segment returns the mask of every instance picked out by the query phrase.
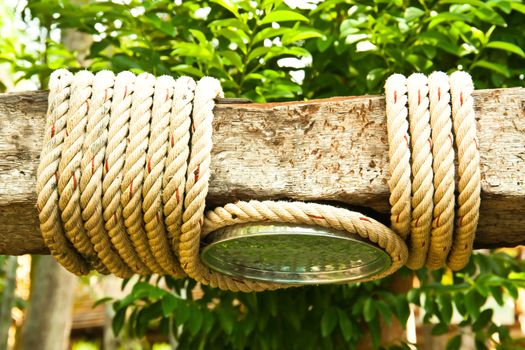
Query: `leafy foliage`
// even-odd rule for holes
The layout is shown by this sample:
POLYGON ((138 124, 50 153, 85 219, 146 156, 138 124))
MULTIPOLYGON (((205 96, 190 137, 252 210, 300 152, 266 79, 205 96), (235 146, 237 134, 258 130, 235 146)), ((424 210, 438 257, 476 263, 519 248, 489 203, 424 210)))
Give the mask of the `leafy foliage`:
MULTIPOLYGON (((502 349, 521 349, 518 345, 513 343, 507 328, 503 326, 499 326, 492 322, 493 311, 487 304, 488 298, 492 299, 501 306, 509 296, 516 300, 518 296, 518 289, 525 287, 525 273, 516 271, 523 271, 523 262, 501 252, 494 252, 490 255, 476 254, 469 265, 459 273, 453 274, 449 271, 440 270, 430 273, 424 270, 417 273, 422 283, 421 287, 410 291, 406 296, 409 302, 421 307, 425 311, 424 322, 436 324, 432 330, 432 334, 437 335, 448 332, 454 312, 461 320, 458 327, 470 327, 475 334, 476 349, 488 349, 488 344, 494 343, 494 334, 498 335, 500 343, 495 345, 502 349)), ((461 349, 460 338, 454 337, 449 342, 447 349, 461 349)))
POLYGON ((38 19, 46 34, 44 51, 36 54, 25 47, 15 47, 5 40, 1 41, 4 46, 0 58, 12 62, 25 79, 36 74, 44 81, 51 70, 61 66, 80 68, 74 54, 65 49, 61 43, 50 39, 52 30, 72 28, 93 35, 94 41, 89 51, 90 68, 94 70, 109 68, 116 70, 148 71, 154 74, 190 75, 196 77, 211 75, 219 77, 228 96, 245 96, 258 101, 307 98, 380 92, 385 77, 394 72, 409 73, 414 71, 453 70, 459 67, 471 71, 478 88, 522 85, 524 69, 525 23, 525 5, 518 1, 503 0, 477 1, 454 0, 438 1, 327 0, 310 10, 292 9, 281 0, 227 0, 205 1, 132 0, 127 4, 99 1, 77 6, 67 1, 47 0, 33 0, 28 3, 25 17, 38 19), (298 79, 304 69, 305 79, 298 79))
MULTIPOLYGON (((411 290, 407 293, 392 293, 391 278, 383 281, 354 285, 304 287, 296 289, 259 293, 237 293, 225 292, 198 285, 189 280, 174 280, 168 277, 154 280, 143 278, 124 299, 114 301, 113 305, 117 313, 113 323, 114 331, 118 334, 126 324, 133 336, 143 337, 149 327, 159 328, 164 334, 185 347, 213 349, 279 349, 352 349, 367 339, 364 330, 368 330, 374 348, 379 347, 381 326, 389 326, 395 321, 405 325, 409 315, 409 304, 418 305, 424 312, 424 322, 433 325, 432 335, 440 335, 448 332, 453 316, 460 319, 459 328, 471 328, 475 335, 477 349, 488 349, 488 345, 496 345, 502 349, 521 349, 511 337, 506 327, 496 325, 492 320, 493 310, 486 305, 488 298, 492 298, 501 306, 507 297, 517 298, 518 288, 525 288, 525 275, 522 271, 524 266, 522 262, 504 253, 496 252, 490 255, 477 254, 463 271, 453 275, 448 269, 430 272, 425 269, 416 272, 423 286, 411 290), (494 340, 495 333, 499 338, 499 343, 494 340)), ((447 349, 461 349, 461 338, 459 334, 448 341, 447 349)), ((402 271, 396 278, 407 276, 408 271, 402 271)))
POLYGON ((313 287, 262 293, 238 293, 224 292, 196 285, 194 281, 177 281, 167 277, 149 284, 146 279, 135 284, 131 293, 122 300, 117 301, 113 304, 117 313, 113 323, 114 331, 118 333, 126 324, 134 335, 143 336, 150 325, 157 326, 166 336, 173 337, 185 347, 213 349, 234 348, 272 349, 277 348, 297 349, 332 348, 345 348, 350 344, 359 341, 362 335, 359 331, 368 327, 379 330, 379 313, 383 313, 383 318, 389 323, 393 317, 405 322, 408 316, 408 305, 405 295, 393 295, 380 290, 377 283, 364 284, 357 287, 313 287), (190 291, 196 291, 197 299, 190 291))
POLYGON ((460 68, 468 70, 472 74, 478 88, 499 87, 522 85, 524 71, 523 60, 524 37, 518 33, 523 33, 523 17, 525 6, 518 1, 396 1, 324 1, 314 12, 313 26, 325 33, 325 37, 306 43, 305 47, 315 57, 304 88, 308 97, 333 95, 335 86, 339 95, 360 94, 381 91, 383 82, 392 72, 409 73, 416 71, 427 73, 437 70, 448 71, 460 68))
MULTIPOLYGON (((53 33, 72 29, 89 34, 93 40, 87 56, 91 70, 109 69, 200 77, 208 74, 220 78, 227 96, 244 96, 257 101, 318 98, 339 95, 354 95, 380 92, 385 78, 393 72, 406 73, 466 69, 472 74, 478 88, 523 85, 525 54, 525 4, 518 0, 393 0, 327 0, 304 9, 296 8, 281 0, 219 0, 209 1, 133 0, 116 3, 105 1, 90 2, 80 5, 64 0, 31 0, 22 12, 25 23, 39 22, 43 35, 34 39, 41 44, 35 47, 6 36, 0 38, 0 62, 8 63, 19 79, 37 79, 44 87, 51 71, 57 67, 82 68, 75 52, 70 52, 53 33)), ((310 287, 255 294, 228 293, 200 286, 189 280, 176 281, 169 278, 143 278, 134 284, 131 293, 121 300, 100 300, 113 303, 116 313, 112 326, 115 333, 126 331, 135 337, 143 337, 150 328, 158 328, 174 343, 184 348, 323 349, 352 349, 369 340, 376 349, 381 343, 380 328, 397 322, 404 325, 409 315, 409 303, 425 311, 424 322, 431 324, 435 335, 448 332, 453 319, 460 319, 459 329, 470 328, 474 332, 477 348, 519 349, 506 328, 493 323, 493 312, 485 303, 491 298, 501 305, 508 296, 516 298, 518 288, 524 288, 523 262, 502 253, 476 255, 463 271, 453 274, 447 270, 416 272, 422 286, 403 293, 392 292, 394 280, 411 275, 405 270, 381 282, 353 285, 310 287)), ((447 349, 461 349, 461 337, 459 333, 449 341, 447 349)))

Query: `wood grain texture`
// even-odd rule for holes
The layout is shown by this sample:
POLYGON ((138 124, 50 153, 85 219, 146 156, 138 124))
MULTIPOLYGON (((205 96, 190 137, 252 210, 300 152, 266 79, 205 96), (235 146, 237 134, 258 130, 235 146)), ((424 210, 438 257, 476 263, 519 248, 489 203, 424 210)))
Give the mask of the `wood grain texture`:
MULTIPOLYGON (((211 178, 208 205, 212 207, 237 199, 287 199, 336 202, 347 207, 360 209, 384 222, 388 217, 388 148, 386 131, 384 98, 380 96, 342 97, 304 102, 257 104, 218 104, 215 111, 211 178)), ((514 246, 525 242, 525 88, 475 91, 475 99, 482 166, 482 199, 480 220, 476 241, 476 247, 514 246)), ((47 104, 47 92, 0 94, 0 254, 46 253, 46 249, 40 236, 38 227, 34 188, 47 104)))

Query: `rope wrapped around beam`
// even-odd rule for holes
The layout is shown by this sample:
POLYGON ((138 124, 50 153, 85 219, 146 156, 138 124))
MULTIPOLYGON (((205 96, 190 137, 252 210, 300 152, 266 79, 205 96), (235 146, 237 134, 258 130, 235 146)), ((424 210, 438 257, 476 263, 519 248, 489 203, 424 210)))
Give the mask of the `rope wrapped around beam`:
POLYGON ((72 73, 61 68, 51 75, 48 115, 37 181, 37 204, 43 238, 55 258, 74 274, 85 274, 92 269, 126 278, 134 274, 187 275, 205 284, 233 291, 259 291, 286 287, 290 285, 230 277, 210 269, 201 262, 199 254, 202 238, 221 227, 252 222, 274 222, 312 225, 340 230, 367 239, 387 252, 392 263, 388 269, 362 281, 381 278, 392 273, 408 261, 408 267, 417 268, 425 265, 435 269, 447 263, 454 269, 462 268, 469 258, 476 226, 479 203, 479 155, 476 150, 471 81, 460 71, 450 77, 452 109, 449 105, 448 76, 435 72, 428 80, 422 75, 414 75, 406 79, 399 75, 391 76, 386 85, 388 130, 390 147, 392 226, 388 228, 374 219, 342 208, 312 203, 280 201, 255 201, 231 203, 204 213, 210 173, 214 100, 223 95, 219 82, 207 76, 196 82, 188 77, 173 78, 168 76, 154 77, 147 73, 136 75, 126 71, 115 75, 109 71, 72 73), (453 236, 454 190, 452 117, 458 146, 459 176, 458 219, 453 236))

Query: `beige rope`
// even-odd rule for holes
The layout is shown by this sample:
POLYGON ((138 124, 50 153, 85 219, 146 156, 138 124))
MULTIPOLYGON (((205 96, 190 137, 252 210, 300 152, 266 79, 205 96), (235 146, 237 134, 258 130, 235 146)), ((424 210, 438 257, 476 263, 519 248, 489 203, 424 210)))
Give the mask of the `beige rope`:
POLYGON ((144 177, 144 168, 146 164, 146 156, 150 126, 152 99, 154 88, 155 78, 151 75, 147 73, 143 73, 136 77, 134 92, 133 90, 132 103, 130 113, 129 143, 126 149, 124 168, 123 167, 124 175, 121 184, 121 196, 122 214, 127 231, 131 239, 140 258, 153 273, 165 274, 166 272, 155 259, 148 242, 145 232, 141 206, 142 196, 142 185, 144 177))
POLYGON ((430 119, 432 131, 432 145, 434 181, 434 209, 430 244, 426 264, 431 269, 443 267, 452 244, 455 199, 454 194, 455 187, 454 178, 454 158, 453 141, 449 86, 449 80, 447 74, 440 72, 433 72, 428 79, 430 102, 430 119))
POLYGON ((164 208, 165 221, 173 251, 178 255, 180 237, 182 222, 183 200, 185 193, 187 162, 189 154, 189 147, 192 105, 194 95, 195 85, 194 80, 188 77, 181 77, 176 80, 175 84, 172 111, 170 116, 168 152, 166 162, 166 168, 164 173, 162 186, 163 190, 162 197, 164 208))
POLYGON ((412 269, 416 269, 420 268, 425 264, 430 238, 430 231, 432 222, 433 202, 433 184, 432 163, 430 125, 430 118, 428 110, 429 105, 427 79, 423 74, 416 73, 408 77, 407 82, 410 127, 412 154, 412 205, 413 209, 412 214, 410 241, 409 249, 410 253, 407 263, 407 266, 412 269))
MULTIPOLYGON (((429 103, 425 99, 426 92, 425 77, 419 74, 409 77, 408 86, 410 118, 410 131, 412 135, 412 171, 413 175, 412 196, 413 211, 410 253, 407 266, 417 269, 425 259, 423 249, 414 249, 418 247, 414 233, 421 235, 421 247, 426 246, 428 241, 426 227, 429 221, 428 210, 433 209, 433 217, 429 251, 426 260, 427 266, 432 269, 444 266, 445 262, 454 270, 459 270, 465 266, 471 254, 479 214, 480 194, 480 176, 478 147, 472 97, 473 86, 471 77, 465 72, 454 72, 449 79, 444 73, 435 72, 428 79, 430 102, 430 122, 432 126, 432 140, 427 140, 433 155, 434 186, 436 191, 425 182, 432 178, 432 173, 428 173, 426 165, 429 159, 426 142, 427 113, 425 105, 429 103), (458 199, 458 216, 455 233, 453 228, 454 210, 454 171, 453 160, 454 156, 452 126, 450 118, 450 95, 452 96, 452 105, 453 123, 458 153, 459 194, 458 199), (415 206, 419 200, 423 214, 418 221, 418 212, 415 206), (417 195, 417 181, 427 189, 417 195), (433 206, 429 198, 433 194, 433 206)), ((390 124, 400 109, 395 110, 393 102, 393 93, 404 88, 403 78, 395 75, 386 85, 387 105, 387 119, 390 124)), ((393 228, 396 216, 394 213, 400 202, 398 197, 391 195, 393 228)), ((390 142, 391 153, 399 149, 399 143, 390 142)), ((398 184, 399 178, 391 175, 391 188, 398 184)), ((391 154, 391 168, 396 169, 396 162, 391 154)))
POLYGON ((82 160, 82 149, 90 104, 90 99, 92 91, 93 74, 87 71, 81 71, 76 74, 71 86, 71 94, 64 140, 62 154, 58 169, 59 177, 58 182, 59 206, 66 235, 80 254, 87 260, 88 264, 101 272, 105 273, 108 271, 98 258, 93 246, 82 224, 80 205, 80 192, 79 187, 81 158, 82 160))
POLYGON ((208 182, 210 174, 209 168, 211 160, 213 111, 215 98, 223 96, 221 86, 217 80, 206 76, 198 82, 195 89, 193 117, 191 127, 192 132, 191 141, 191 148, 187 170, 183 218, 179 247, 179 257, 183 268, 188 275, 203 283, 226 290, 239 291, 259 291, 267 289, 275 289, 280 286, 276 284, 236 279, 211 271, 201 263, 199 255, 201 232, 204 221, 205 200, 208 190, 208 182))
POLYGON ((72 74, 66 70, 61 69, 51 73, 49 87, 49 105, 41 155, 37 175, 36 191, 37 195, 37 206, 39 213, 40 229, 44 240, 52 255, 69 271, 76 274, 85 274, 89 272, 90 267, 82 257, 70 244, 64 234, 58 204, 59 198, 57 189, 58 177, 58 169, 63 147, 63 141, 66 134, 67 113, 69 109, 71 89, 73 78, 72 74))
POLYGON ((204 268, 198 259, 201 228, 203 224, 203 215, 205 207, 205 200, 208 190, 208 182, 210 175, 211 151, 212 147, 212 127, 214 98, 224 96, 219 81, 210 77, 205 77, 198 82, 195 89, 194 105, 191 128, 192 132, 191 139, 191 147, 187 170, 183 217, 179 247, 179 258, 185 272, 190 276, 201 277, 204 268))
POLYGON ((144 173, 145 177, 143 187, 143 199, 142 206, 144 213, 144 217, 145 227, 153 255, 165 271, 171 275, 178 276, 184 275, 179 263, 172 250, 166 231, 162 209, 162 182, 167 152, 169 133, 168 127, 170 123, 170 119, 174 89, 174 79, 168 76, 161 76, 156 81, 152 108, 151 129, 144 173))
POLYGON ((389 184, 390 189, 391 219, 391 226, 394 231, 403 238, 407 238, 410 233, 411 228, 410 224, 411 220, 411 184, 410 151, 409 147, 410 141, 410 137, 408 133, 408 123, 407 119, 408 111, 406 106, 407 102, 407 95, 406 78, 400 74, 394 74, 387 79, 385 86, 385 92, 387 115, 387 127, 389 147, 389 171, 390 175, 389 184))
POLYGON ((381 278, 392 273, 405 263, 413 269, 427 264, 430 268, 442 267, 449 249, 448 265, 455 270, 464 267, 470 255, 478 217, 479 201, 479 156, 476 146, 471 79, 455 72, 450 79, 453 121, 450 116, 448 77, 443 73, 434 73, 428 79, 420 73, 406 79, 400 75, 390 76, 385 85, 389 145, 392 230, 372 219, 344 209, 312 203, 263 201, 238 202, 204 213, 210 171, 214 98, 223 96, 219 81, 206 76, 197 83, 187 76, 174 80, 166 75, 157 79, 145 72, 137 77, 127 71, 117 75, 104 71, 95 75, 80 71, 74 78, 65 70, 54 72, 50 84, 50 103, 37 184, 39 217, 43 236, 53 255, 72 272, 82 274, 92 268, 126 277, 134 274, 168 274, 179 277, 185 273, 203 283, 226 290, 253 291, 282 288, 288 285, 234 278, 211 270, 200 262, 200 240, 211 232, 224 226, 265 221, 313 225, 341 230, 367 239, 384 249, 391 256, 392 264, 386 271, 361 281, 381 278), (452 123, 454 128, 458 150, 459 176, 458 220, 453 236, 454 180, 452 123), (403 237, 410 240, 409 255, 403 237))
POLYGON ((104 162, 102 188, 103 195, 102 199, 103 215, 106 229, 114 246, 124 262, 136 273, 146 275, 152 272, 137 255, 132 242, 126 231, 122 215, 121 194, 121 184, 124 173, 125 154, 127 147, 127 135, 128 137, 132 95, 135 85, 136 76, 130 72, 121 72, 115 77, 114 90, 111 104, 106 153, 104 162))
POLYGON ((452 249, 448 258, 448 266, 453 270, 459 270, 466 265, 472 252, 473 244, 479 216, 480 196, 480 159, 478 142, 476 136, 476 125, 472 93, 474 88, 471 76, 464 72, 459 71, 451 74, 450 79, 452 106, 453 123, 458 156, 458 191, 459 189, 456 229, 452 249))
POLYGON ((125 264, 118 254, 114 252, 108 234, 105 229, 102 214, 102 170, 108 133, 107 128, 110 118, 109 114, 114 82, 114 73, 107 71, 101 71, 94 76, 93 83, 93 90, 90 102, 83 146, 79 187, 80 192, 80 203, 84 227, 100 260, 111 272, 120 277, 130 277, 133 273, 125 264))

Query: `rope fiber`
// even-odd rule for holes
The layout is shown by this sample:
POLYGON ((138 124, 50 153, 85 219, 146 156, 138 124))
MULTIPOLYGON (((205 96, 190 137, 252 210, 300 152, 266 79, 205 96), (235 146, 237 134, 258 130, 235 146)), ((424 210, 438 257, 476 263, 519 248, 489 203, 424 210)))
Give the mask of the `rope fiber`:
POLYGON ((385 271, 360 281, 375 280, 391 274, 404 265, 416 269, 425 265, 433 270, 447 265, 454 270, 463 268, 470 258, 479 213, 480 179, 479 162, 472 94, 473 86, 470 76, 462 71, 449 76, 438 71, 430 75, 414 74, 407 78, 399 74, 392 75, 385 84, 390 180, 391 228, 361 214, 337 207, 312 203, 281 201, 253 201, 230 203, 205 213, 211 162, 213 113, 216 98, 224 96, 218 80, 207 76, 196 82, 188 77, 173 78, 168 76, 154 77, 146 72, 141 74, 81 71, 75 74, 60 68, 51 75, 48 112, 36 187, 40 226, 43 238, 51 253, 66 269, 80 276, 94 269, 104 274, 112 273, 120 277, 154 274, 191 277, 203 283, 226 290, 249 292, 283 288, 291 285, 236 278, 212 270, 202 263, 199 256, 202 239, 215 230, 227 226, 253 222, 271 222, 312 225, 340 230, 367 239, 381 248, 390 256, 391 264, 385 271), (455 197, 454 144, 458 150, 458 192, 456 222, 454 218, 455 197))

